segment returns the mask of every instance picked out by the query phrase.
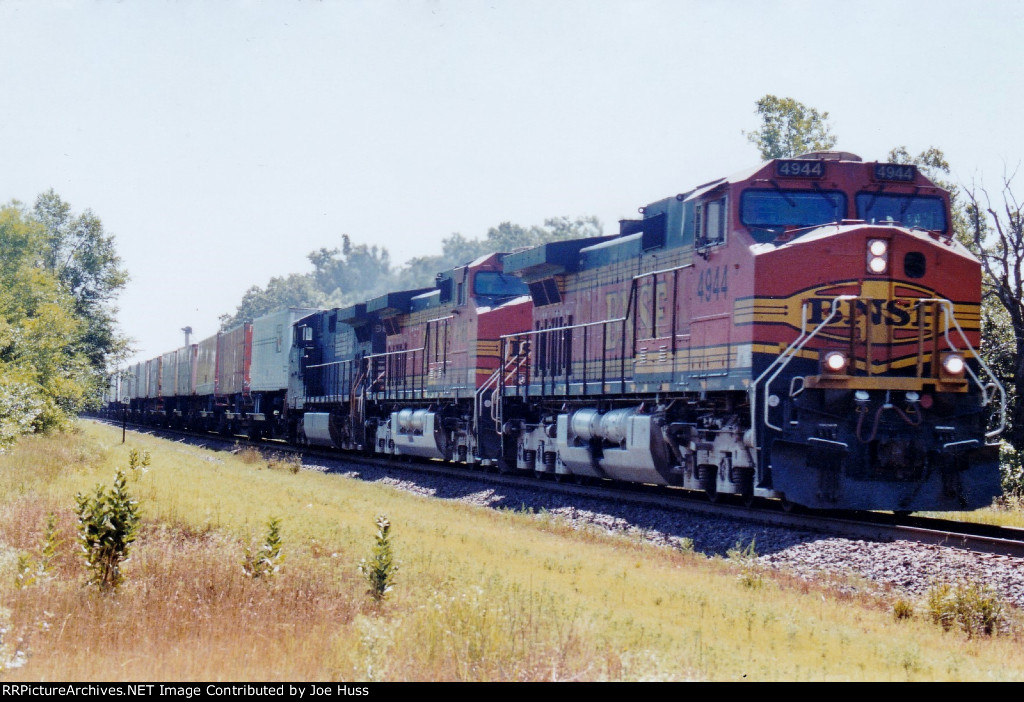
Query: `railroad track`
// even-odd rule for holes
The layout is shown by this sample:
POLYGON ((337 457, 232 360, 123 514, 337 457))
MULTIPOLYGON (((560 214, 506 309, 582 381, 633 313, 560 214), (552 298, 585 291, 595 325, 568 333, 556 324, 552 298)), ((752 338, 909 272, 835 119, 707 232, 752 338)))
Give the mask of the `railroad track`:
MULTIPOLYGON (((703 494, 658 486, 565 481, 557 481, 548 476, 540 480, 531 475, 473 470, 436 461, 389 459, 343 453, 311 447, 298 448, 278 441, 252 441, 241 435, 228 437, 211 433, 193 433, 170 429, 129 425, 133 430, 168 437, 183 437, 199 440, 205 445, 250 445, 263 450, 298 454, 335 461, 443 476, 455 479, 483 481, 493 484, 600 500, 614 500, 671 511, 684 511, 768 526, 801 530, 870 541, 907 541, 1024 559, 1024 529, 890 513, 862 512, 836 514, 794 510, 786 512, 776 501, 761 500, 748 507, 728 499, 710 502, 703 494)), ((121 427, 121 422, 93 417, 94 420, 121 427)))

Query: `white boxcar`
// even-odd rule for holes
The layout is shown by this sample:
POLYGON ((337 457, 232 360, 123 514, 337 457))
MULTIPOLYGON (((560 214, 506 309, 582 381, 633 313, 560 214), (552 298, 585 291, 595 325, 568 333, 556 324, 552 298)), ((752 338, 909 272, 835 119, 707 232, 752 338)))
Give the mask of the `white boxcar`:
POLYGON ((186 397, 195 394, 197 368, 196 363, 198 344, 192 344, 181 348, 176 351, 176 377, 175 396, 186 397))
POLYGON ((129 393, 130 399, 138 399, 147 397, 147 385, 146 366, 146 362, 139 362, 129 367, 131 388, 129 393))
POLYGON ((161 385, 160 396, 165 397, 172 397, 178 394, 176 389, 177 381, 177 356, 176 351, 172 351, 163 354, 161 358, 160 383, 161 385))
POLYGON ((155 399, 162 396, 161 391, 161 367, 162 357, 157 357, 146 362, 146 368, 147 384, 145 397, 151 399, 155 399))
POLYGON ((199 342, 194 364, 195 370, 195 379, 194 383, 195 393, 200 396, 206 396, 213 395, 217 390, 217 353, 219 333, 199 342))
POLYGON ((281 391, 288 388, 289 370, 289 357, 293 342, 292 326, 294 322, 316 311, 308 308, 288 308, 254 320, 252 335, 251 391, 257 392, 281 391))

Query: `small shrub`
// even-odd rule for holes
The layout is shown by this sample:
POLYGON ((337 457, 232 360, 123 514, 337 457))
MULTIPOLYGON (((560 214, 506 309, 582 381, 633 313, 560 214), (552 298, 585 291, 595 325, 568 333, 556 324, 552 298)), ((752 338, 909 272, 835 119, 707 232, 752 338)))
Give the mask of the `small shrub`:
POLYGON ((246 548, 243 566, 243 570, 246 575, 254 579, 271 576, 277 573, 284 557, 281 551, 283 543, 280 528, 280 519, 272 517, 267 524, 268 530, 263 543, 254 555, 250 549, 246 548))
POLYGON ((752 539, 749 545, 745 546, 738 540, 732 549, 727 550, 727 557, 732 560, 743 562, 752 560, 757 558, 755 546, 756 542, 752 539))
POLYGON ((962 583, 954 586, 947 583, 939 583, 929 590, 926 597, 926 605, 932 621, 948 631, 957 626, 971 637, 982 634, 991 635, 997 633, 1004 611, 1004 605, 1000 597, 991 587, 979 585, 975 583, 962 583))
POLYGON ((1004 494, 1008 497, 1014 497, 1018 499, 1024 497, 1024 458, 1009 442, 1002 441, 1000 448, 1000 459, 1001 481, 1004 494))
POLYGON ((19 589, 32 585, 40 579, 46 577, 52 572, 59 542, 56 525, 56 516, 51 512, 48 516, 46 528, 39 549, 39 555, 38 560, 27 554, 19 554, 15 576, 15 586, 19 589))
POLYGON ((398 566, 395 562, 390 541, 390 522, 386 516, 382 515, 377 517, 376 524, 378 528, 372 557, 370 561, 364 559, 359 566, 359 570, 367 580, 370 586, 367 592, 376 601, 382 601, 393 588, 395 575, 398 570, 398 566))
POLYGON ((898 598, 893 604, 893 616, 896 621, 900 621, 912 619, 914 614, 914 607, 910 602, 902 598, 898 598))
POLYGON ((235 455, 244 463, 249 465, 256 464, 264 464, 265 460, 261 452, 257 448, 250 446, 242 446, 236 443, 234 451, 235 455))
POLYGON ((302 458, 300 454, 294 453, 283 454, 275 453, 270 459, 268 463, 268 468, 276 470, 286 470, 296 475, 302 468, 302 458))
POLYGON ((122 583, 121 565, 127 560, 130 545, 134 542, 140 522, 138 502, 132 499, 126 487, 126 478, 123 471, 118 469, 112 489, 107 493, 102 485, 97 485, 92 495, 76 494, 79 537, 89 573, 88 584, 97 586, 104 590, 114 590, 122 583))
POLYGON ((42 544, 40 549, 39 572, 42 574, 48 574, 52 572, 54 565, 60 540, 57 532, 56 519, 55 514, 51 513, 48 516, 42 544))
POLYGON ((38 575, 38 566, 29 554, 19 553, 17 563, 14 582, 15 586, 19 590, 30 586, 36 582, 38 575))
POLYGON ((738 578, 741 584, 750 589, 759 589, 765 584, 763 572, 758 562, 755 547, 755 540, 751 540, 750 544, 745 547, 738 541, 735 546, 726 552, 729 559, 737 562, 741 567, 741 572, 738 578))
POLYGON ((140 451, 136 449, 131 449, 129 453, 129 469, 134 481, 137 481, 142 474, 146 473, 150 463, 150 453, 146 450, 140 451))

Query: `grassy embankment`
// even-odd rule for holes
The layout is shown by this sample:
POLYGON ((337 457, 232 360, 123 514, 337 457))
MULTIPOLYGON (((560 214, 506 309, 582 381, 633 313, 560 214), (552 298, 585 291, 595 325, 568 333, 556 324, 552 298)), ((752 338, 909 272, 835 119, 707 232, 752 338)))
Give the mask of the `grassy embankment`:
POLYGON ((815 680, 1024 679, 1024 652, 1019 635, 968 637, 955 629, 945 633, 922 614, 897 622, 888 597, 840 595, 837 590, 759 572, 748 562, 644 545, 628 538, 574 530, 555 519, 427 499, 385 486, 315 472, 268 468, 268 463, 134 434, 121 446, 119 430, 83 421, 81 431, 71 436, 27 439, 0 461, 0 578, 3 680, 602 680, 606 679, 815 680), (152 467, 128 485, 141 502, 144 524, 117 594, 104 595, 83 587, 85 575, 75 538, 74 493, 112 482, 115 468, 126 466, 129 447, 150 451, 152 467), (388 514, 400 569, 395 590, 376 606, 356 565, 373 549, 376 514, 388 514), (281 519, 285 559, 276 577, 253 580, 241 570, 246 546, 259 545, 271 516, 281 519), (56 512, 61 542, 54 570, 31 585, 16 587, 18 555, 38 557, 47 515, 56 512))

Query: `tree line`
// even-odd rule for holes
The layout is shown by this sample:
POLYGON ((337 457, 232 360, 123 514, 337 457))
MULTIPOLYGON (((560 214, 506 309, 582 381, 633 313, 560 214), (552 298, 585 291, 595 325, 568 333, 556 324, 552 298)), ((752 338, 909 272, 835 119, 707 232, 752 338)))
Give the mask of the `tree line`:
POLYGON ((31 209, 16 201, 0 207, 0 449, 9 445, 21 434, 62 428, 80 411, 95 402, 112 368, 127 355, 128 341, 117 329, 114 300, 129 278, 114 247, 114 238, 105 231, 99 218, 90 209, 78 214, 52 190, 39 195, 31 209))
POLYGON ((255 286, 248 288, 235 312, 220 317, 223 329, 228 329, 276 310, 288 307, 342 307, 367 300, 390 291, 431 287, 438 272, 449 270, 489 253, 536 246, 542 243, 602 235, 602 223, 594 216, 573 218, 563 217, 548 218, 543 225, 526 226, 505 222, 489 229, 483 237, 470 239, 456 232, 442 240, 442 254, 413 258, 403 266, 393 266, 387 248, 353 243, 348 235, 342 235, 341 247, 317 249, 306 256, 315 269, 308 273, 295 273, 282 277, 272 277, 265 287, 255 286))

